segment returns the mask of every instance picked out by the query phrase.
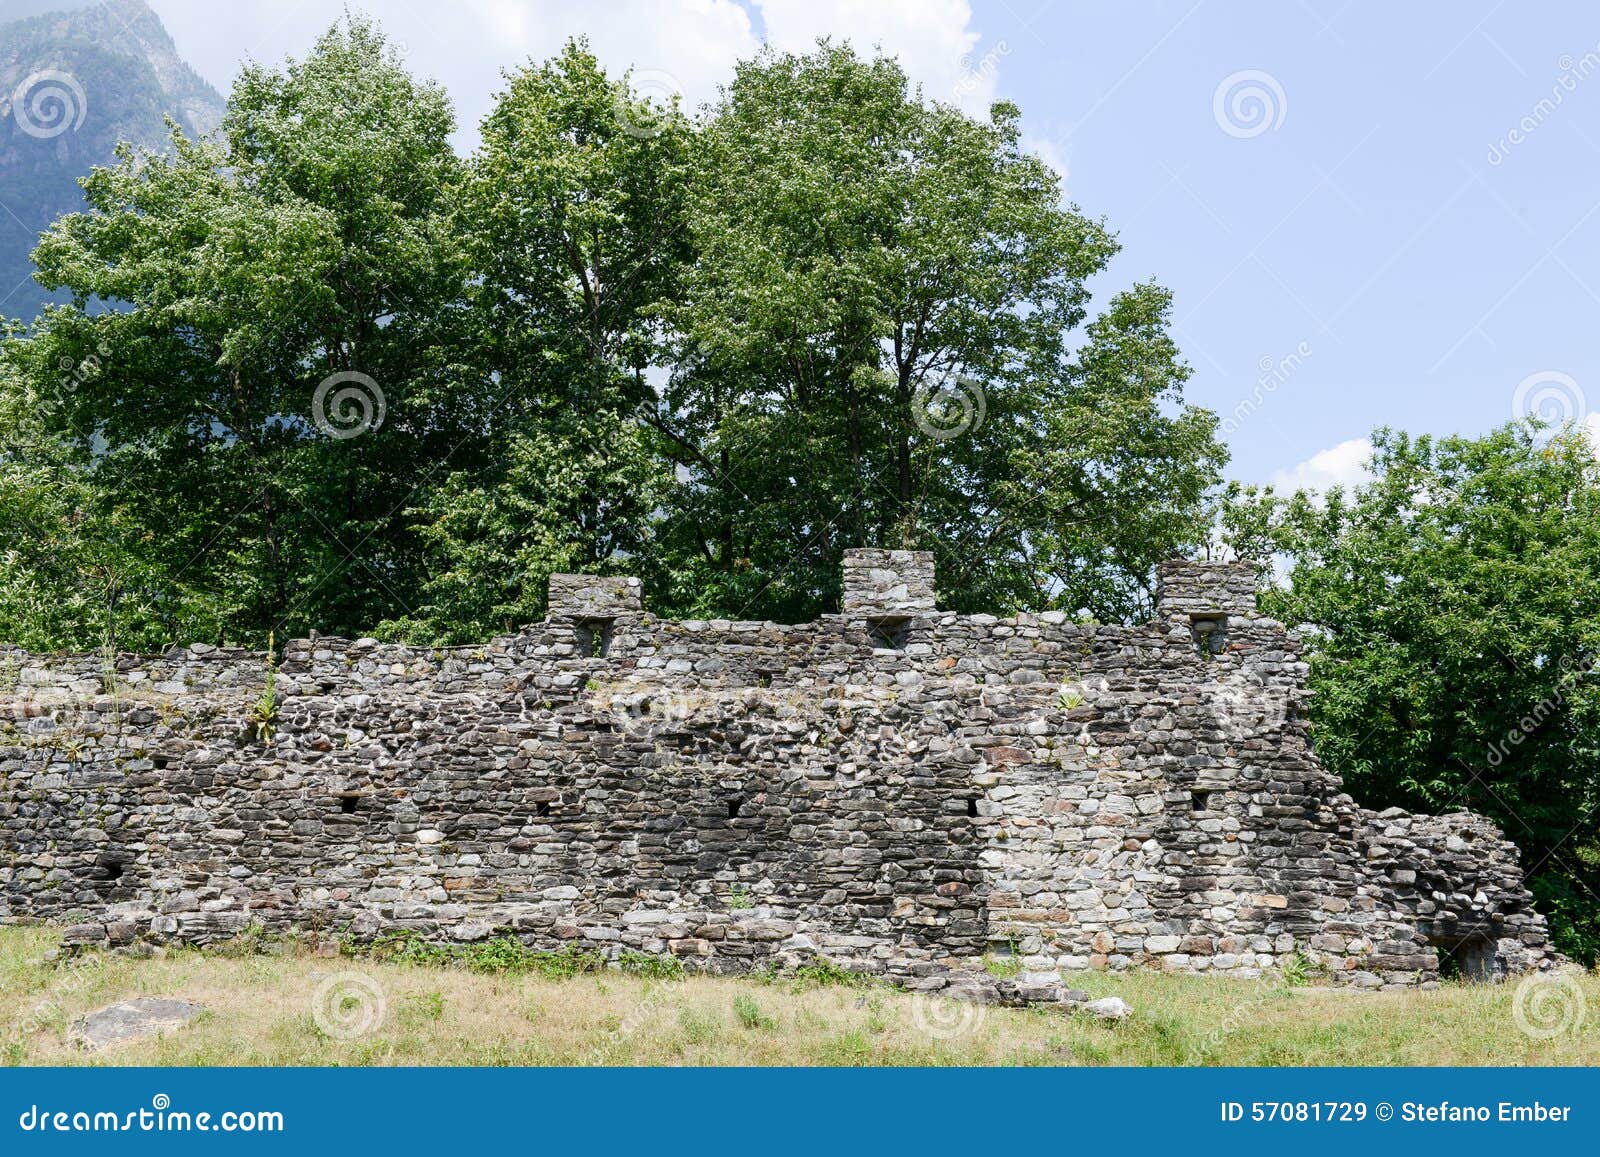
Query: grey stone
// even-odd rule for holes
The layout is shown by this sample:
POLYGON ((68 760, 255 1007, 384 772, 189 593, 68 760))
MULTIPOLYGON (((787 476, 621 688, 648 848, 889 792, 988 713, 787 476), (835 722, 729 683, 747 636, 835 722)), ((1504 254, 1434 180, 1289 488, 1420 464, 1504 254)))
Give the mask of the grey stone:
MULTIPOLYGON (((1481 975, 1494 980, 1549 961, 1547 934, 1505 835, 1476 815, 1419 816, 1361 809, 1315 758, 1298 710, 1307 671, 1294 636, 1254 610, 1254 572, 1228 563, 1165 564, 1156 621, 1136 626, 1081 624, 1059 614, 1001 617, 937 611, 930 554, 866 549, 846 553, 843 612, 803 624, 662 621, 643 611, 637 579, 554 576, 547 620, 480 644, 440 649, 322 637, 288 642, 277 675, 281 714, 270 746, 248 724, 267 677, 264 657, 233 648, 118 657, 128 697, 114 731, 92 710, 63 715, 56 730, 0 743, 0 888, 6 919, 71 921, 64 951, 222 941, 253 923, 272 931, 333 929, 361 940, 404 929, 438 942, 509 934, 531 948, 678 954, 690 966, 724 974, 824 957, 838 966, 931 990, 952 986, 997 1002, 1063 1002, 1059 970, 1158 968, 1250 978, 1308 951, 1332 983, 1367 988, 1437 979, 1436 939, 1475 933, 1481 975), (981 961, 1000 944, 1014 945, 1027 971, 1013 981, 988 975, 981 961), (77 734, 84 744, 68 775, 58 753, 77 734), (136 689, 181 684, 171 703, 136 689)), ((102 655, 34 655, 0 645, 0 663, 28 674, 0 695, 0 717, 33 718, 40 702, 79 701, 100 686, 102 655)))
POLYGON ((108 1006, 82 1016, 73 1022, 68 1038, 81 1047, 95 1050, 170 1033, 188 1024, 205 1011, 203 1007, 178 999, 151 997, 142 997, 108 1006))
POLYGON ((1076 1011, 1100 1020, 1120 1020, 1132 1015, 1133 1010, 1121 997, 1110 996, 1087 1001, 1076 1007, 1076 1011))

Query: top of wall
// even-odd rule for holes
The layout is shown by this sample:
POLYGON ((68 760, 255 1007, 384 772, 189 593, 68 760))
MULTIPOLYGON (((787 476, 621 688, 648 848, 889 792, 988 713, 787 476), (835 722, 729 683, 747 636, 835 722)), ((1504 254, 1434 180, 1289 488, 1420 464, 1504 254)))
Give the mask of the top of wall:
MULTIPOLYGON (((1047 633, 1058 647, 1068 637, 1081 646, 1126 646, 1193 653, 1197 627, 1230 626, 1236 641, 1242 631, 1281 633, 1282 625, 1260 618, 1255 607, 1256 571, 1247 564, 1176 560, 1161 565, 1156 618, 1142 626, 1081 624, 1064 612, 1023 613, 1007 618, 984 614, 966 615, 937 611, 933 557, 929 552, 862 549, 845 552, 843 613, 799 625, 750 620, 660 620, 643 611, 637 578, 557 574, 550 579, 549 618, 518 633, 463 647, 421 647, 318 635, 290 641, 283 649, 282 674, 286 679, 440 689, 514 672, 533 660, 560 663, 596 657, 594 628, 616 629, 614 658, 626 658, 641 674, 657 666, 668 674, 688 663, 700 676, 714 672, 714 653, 748 658, 759 650, 774 674, 783 666, 812 667, 854 662, 867 653, 911 667, 934 666, 976 644, 1021 647, 1017 639, 1047 633), (877 630, 883 623, 917 628, 897 640, 877 630)), ((101 653, 38 655, 0 644, 0 698, 89 697, 132 690, 168 695, 252 690, 264 684, 268 668, 265 652, 195 643, 156 655, 119 654, 110 661, 101 653)))

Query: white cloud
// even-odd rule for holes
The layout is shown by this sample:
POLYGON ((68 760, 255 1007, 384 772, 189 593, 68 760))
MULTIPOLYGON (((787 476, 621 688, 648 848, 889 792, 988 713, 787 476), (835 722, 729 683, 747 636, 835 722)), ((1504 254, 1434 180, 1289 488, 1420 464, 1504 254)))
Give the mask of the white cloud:
MULTIPOLYGON (((734 62, 760 48, 749 13, 732 0, 614 0, 599 17, 595 9, 551 0, 464 0, 447 7, 420 0, 370 0, 351 6, 379 22, 415 74, 436 79, 452 94, 461 126, 460 143, 468 147, 477 140, 476 127, 502 85, 501 72, 557 53, 566 40, 584 34, 608 71, 618 75, 629 68, 668 76, 692 108, 715 97, 718 85, 728 79, 734 62)), ((231 4, 227 21, 217 19, 215 0, 149 0, 176 41, 180 54, 226 95, 243 57, 275 64, 290 55, 303 56, 320 33, 343 16, 346 0, 303 0, 294 6, 253 0, 231 4)))
MULTIPOLYGON (((374 17, 401 48, 411 70, 442 82, 454 99, 462 128, 458 143, 468 148, 477 140, 476 125, 490 107, 503 70, 553 55, 568 38, 584 34, 608 71, 618 74, 629 68, 671 78, 691 109, 715 98, 718 86, 731 78, 734 63, 757 52, 764 37, 780 50, 807 51, 821 35, 849 42, 865 53, 877 47, 896 57, 929 98, 956 103, 970 113, 985 115, 1010 48, 1002 39, 987 43, 973 27, 968 0, 751 0, 745 7, 731 0, 614 0, 603 7, 577 5, 559 0, 461 0, 447 7, 424 0, 361 0, 350 6, 374 17)), ((347 0, 237 0, 219 20, 215 0, 149 0, 176 41, 180 53, 225 95, 244 56, 270 63, 306 53, 317 36, 343 15, 347 0)))
POLYGON ((753 0, 762 19, 766 41, 780 51, 806 51, 822 36, 849 41, 861 52, 878 47, 897 57, 909 78, 922 85, 927 98, 956 104, 972 114, 985 115, 994 98, 997 76, 1012 48, 1003 39, 985 43, 980 32, 970 27, 973 14, 967 0, 753 0))
POLYGON ((1372 444, 1368 438, 1349 439, 1319 453, 1289 469, 1277 471, 1272 477, 1272 485, 1280 491, 1291 491, 1299 489, 1325 490, 1336 485, 1347 487, 1371 481, 1371 475, 1368 469, 1372 453, 1372 444))
POLYGON ((1069 170, 1068 161, 1062 147, 1050 138, 1024 135, 1020 142, 1022 149, 1038 157, 1061 177, 1063 192, 1065 189, 1069 170))

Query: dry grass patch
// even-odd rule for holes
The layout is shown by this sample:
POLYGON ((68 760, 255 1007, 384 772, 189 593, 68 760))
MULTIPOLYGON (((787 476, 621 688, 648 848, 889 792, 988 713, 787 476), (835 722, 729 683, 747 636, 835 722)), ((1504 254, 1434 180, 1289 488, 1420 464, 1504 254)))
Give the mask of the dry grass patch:
POLYGON ((1081 982, 1094 995, 1122 995, 1137 1012, 1122 1024, 1100 1024, 1060 1010, 986 1008, 921 999, 882 987, 848 987, 782 979, 653 979, 610 971, 557 979, 358 958, 324 958, 290 947, 246 956, 180 950, 151 961, 98 955, 69 965, 46 960, 56 934, 47 928, 0 928, 0 1055, 7 1064, 226 1065, 1143 1065, 1600 1064, 1600 981, 1587 975, 1567 989, 1565 1028, 1545 1040, 1526 1035, 1514 1014, 1516 986, 1448 985, 1435 992, 1365 995, 1311 987, 1150 974, 1085 976, 1081 982), (81 1013, 139 995, 177 996, 208 1008, 202 1019, 166 1037, 91 1054, 69 1042, 68 1025, 81 1013))

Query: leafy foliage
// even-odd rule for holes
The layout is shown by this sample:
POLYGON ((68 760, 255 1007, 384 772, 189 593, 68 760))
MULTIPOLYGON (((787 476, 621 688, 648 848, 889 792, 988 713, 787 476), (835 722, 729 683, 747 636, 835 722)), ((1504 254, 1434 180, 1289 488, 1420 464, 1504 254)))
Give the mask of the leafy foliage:
POLYGON ((1211 414, 1182 406, 1183 365, 1167 329, 1168 294, 1151 284, 1119 294, 1091 321, 1087 285, 1117 248, 1106 226, 1063 204, 1057 175, 1020 148, 1017 109, 1000 103, 985 122, 913 95, 897 64, 832 45, 748 61, 704 119, 642 102, 580 43, 509 76, 469 161, 451 153, 452 113, 442 92, 409 76, 374 24, 350 17, 280 71, 252 65, 238 78, 218 135, 194 140, 175 127, 163 153, 129 147, 83 180, 89 210, 60 217, 35 251, 42 281, 73 296, 0 349, 8 405, 26 410, 33 428, 2 464, 20 516, 58 551, 8 546, 0 635, 56 647, 203 640, 258 643, 271 631, 321 630, 435 641, 477 639, 540 617, 548 574, 558 569, 639 573, 657 611, 805 619, 837 605, 839 556, 849 544, 922 546, 939 552, 946 603, 956 608, 1060 607, 1118 619, 1144 610, 1151 565, 1203 531, 1202 497, 1224 460, 1211 414), (356 438, 329 422, 327 387, 357 374, 372 385, 356 438))
POLYGON ((1600 947, 1600 682, 1593 668, 1600 657, 1600 467, 1583 432, 1569 429, 1548 438, 1525 426, 1509 426, 1480 438, 1414 438, 1384 429, 1374 436, 1373 482, 1352 492, 1333 490, 1322 499, 1235 490, 1222 517, 1228 541, 1252 555, 1280 551, 1290 563, 1289 586, 1264 593, 1266 608, 1289 623, 1307 624, 1313 649, 1311 710, 1319 756, 1364 804, 1440 812, 1471 810, 1492 816, 1519 847, 1540 907, 1552 918, 1559 948, 1590 961, 1600 947))
POLYGON ((671 608, 802 619, 835 604, 842 549, 864 543, 936 550, 947 605, 965 609, 1057 605, 1118 617, 1134 612, 1149 567, 1196 535, 1199 497, 1223 462, 1211 415, 1179 407, 1186 372, 1165 329, 1168 295, 1151 285, 1118 296, 1073 352, 1069 335, 1087 316, 1086 279, 1102 270, 1117 247, 1104 225, 1063 204, 1057 175, 1020 147, 1017 109, 997 103, 987 124, 912 97, 898 65, 825 43, 808 55, 766 53, 741 67, 701 135, 688 218, 696 249, 682 296, 666 305, 679 359, 658 411, 650 416, 681 476, 659 533, 672 584, 664 599, 671 608), (961 407, 941 415, 930 402, 961 407))

